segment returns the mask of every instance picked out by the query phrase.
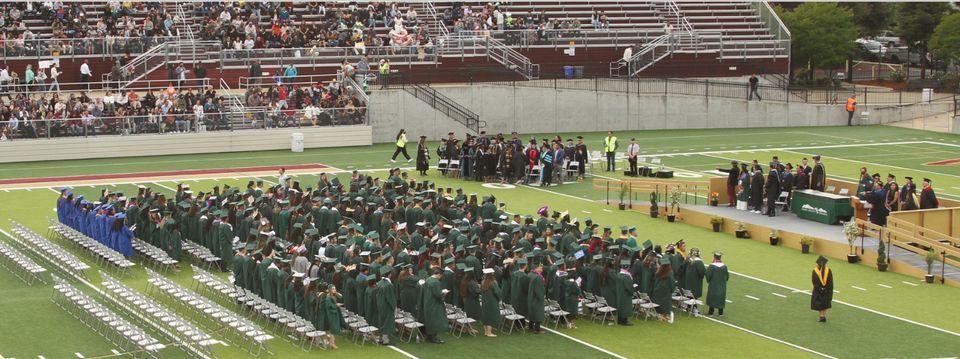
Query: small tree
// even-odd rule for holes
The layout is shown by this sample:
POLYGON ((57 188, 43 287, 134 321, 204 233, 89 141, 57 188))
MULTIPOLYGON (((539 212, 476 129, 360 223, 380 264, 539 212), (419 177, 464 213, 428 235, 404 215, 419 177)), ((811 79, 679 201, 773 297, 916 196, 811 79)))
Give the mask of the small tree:
POLYGON ((651 192, 649 197, 650 199, 651 206, 650 207, 651 212, 658 212, 658 205, 659 197, 657 192, 651 192))
POLYGON ((937 258, 938 257, 937 253, 934 248, 931 247, 927 252, 924 257, 924 259, 927 265, 927 274, 928 276, 932 275, 932 267, 933 263, 937 258))
POLYGON ((936 28, 930 38, 929 47, 931 51, 939 58, 949 62, 960 63, 960 13, 954 13, 943 18, 939 25, 936 28))
POLYGON ((624 200, 628 192, 628 188, 626 184, 622 184, 620 185, 619 196, 619 202, 621 205, 624 204, 624 200))
MULTIPOLYGON (((792 11, 786 11, 779 7, 776 7, 778 13, 791 32, 792 36, 791 47, 792 62, 795 66, 808 67, 812 69, 821 68, 836 68, 843 65, 855 48, 858 30, 854 22, 853 12, 848 8, 839 7, 836 3, 812 2, 807 2, 798 6, 792 11)), ((809 79, 813 79, 813 71, 809 71, 809 79)))
POLYGON ((855 253, 854 246, 856 238, 860 235, 860 230, 855 223, 851 221, 844 224, 843 229, 845 236, 848 242, 850 251, 849 254, 852 255, 856 255, 855 253))
POLYGON ((680 203, 681 191, 677 188, 673 188, 670 193, 670 202, 669 213, 674 214, 678 213, 680 209, 680 203))

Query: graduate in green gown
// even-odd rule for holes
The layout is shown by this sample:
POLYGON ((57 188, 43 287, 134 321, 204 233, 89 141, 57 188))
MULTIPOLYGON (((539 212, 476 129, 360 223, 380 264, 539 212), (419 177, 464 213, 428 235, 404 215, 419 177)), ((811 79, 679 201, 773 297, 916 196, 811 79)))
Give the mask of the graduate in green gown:
POLYGON ((635 292, 633 279, 628 269, 630 265, 630 260, 621 260, 620 265, 621 269, 617 275, 615 281, 616 301, 615 306, 617 310, 617 321, 619 325, 630 326, 629 318, 633 313, 633 307, 632 300, 635 292))
POLYGON ((329 344, 332 349, 337 349, 335 339, 335 335, 339 335, 346 324, 339 306, 337 304, 339 295, 335 286, 329 284, 325 295, 321 295, 319 306, 317 314, 322 317, 322 330, 327 332, 327 337, 329 344))
POLYGON ((427 337, 427 341, 437 344, 445 343, 442 339, 438 338, 438 334, 442 333, 448 330, 444 299, 447 292, 440 281, 443 274, 443 270, 439 268, 433 268, 431 276, 424 281, 423 288, 420 299, 420 315, 417 320, 424 324, 424 330, 427 337))
POLYGON ((493 326, 498 325, 501 321, 500 307, 501 297, 501 292, 500 287, 494 277, 495 271, 493 268, 485 268, 483 271, 483 278, 480 286, 481 300, 480 320, 484 327, 484 335, 488 337, 497 337, 492 332, 493 326))
MULTIPOLYGON (((463 299, 463 310, 467 317, 477 320, 479 320, 481 312, 480 301, 480 286, 474 276, 474 272, 472 267, 467 267, 464 271, 465 273, 458 288, 463 299)), ((469 327, 471 334, 475 334, 475 330, 469 327)))
POLYGON ((698 248, 692 248, 688 257, 685 262, 684 281, 684 288, 690 291, 695 298, 699 299, 703 293, 703 280, 705 275, 706 269, 700 256, 700 252, 698 248))
POLYGON ((412 271, 412 265, 404 264, 398 277, 399 294, 401 309, 417 318, 418 316, 418 301, 420 289, 419 279, 412 271))
POLYGON ((293 296, 292 300, 294 309, 292 312, 301 317, 305 317, 307 304, 304 297, 305 288, 303 284, 305 277, 305 273, 295 273, 293 276, 292 292, 293 296))
POLYGON ((560 278, 563 282, 563 289, 564 293, 560 303, 562 309, 570 314, 567 315, 567 328, 576 328, 576 320, 578 316, 580 301, 581 291, 576 281, 578 274, 574 273, 567 273, 561 272, 560 278))
POLYGON ((514 276, 511 287, 511 293, 512 297, 511 301, 514 307, 515 312, 526 317, 528 314, 528 302, 529 280, 527 273, 527 260, 522 258, 517 261, 520 269, 512 274, 514 276))
POLYGON ((545 279, 543 276, 543 267, 542 263, 537 263, 528 275, 528 290, 527 307, 528 313, 527 318, 530 322, 529 329, 532 333, 538 334, 542 333, 541 325, 545 318, 544 306, 545 302, 545 279))
POLYGON ((657 311, 661 315, 661 319, 670 323, 673 321, 672 302, 672 294, 675 288, 673 273, 669 257, 665 256, 659 259, 659 266, 656 272, 652 294, 650 296, 653 303, 658 304, 657 311))
POLYGON ((396 289, 392 282, 393 274, 392 266, 384 265, 379 270, 382 277, 376 288, 376 310, 377 316, 374 324, 378 329, 381 336, 381 344, 386 345, 391 345, 389 336, 396 332, 396 326, 395 317, 397 305, 396 289))
POLYGON ((356 285, 358 272, 355 267, 351 267, 347 272, 346 278, 341 283, 343 302, 346 309, 352 312, 357 312, 356 289, 356 285))
POLYGON ((708 315, 713 315, 715 309, 719 310, 719 315, 723 316, 726 300, 726 288, 729 277, 729 270, 721 260, 722 252, 714 252, 713 261, 706 271, 705 276, 709 285, 706 304, 709 306, 708 315))
POLYGON ((368 323, 376 323, 378 318, 377 306, 376 287, 377 284, 376 279, 377 277, 373 274, 368 274, 364 291, 365 291, 364 298, 364 317, 368 323))
POLYGON ((246 289, 246 279, 247 273, 246 269, 249 265, 247 253, 246 244, 241 243, 234 257, 232 270, 234 279, 233 284, 246 289))
MULTIPOLYGON (((163 231, 164 245, 169 256, 174 260, 181 261, 182 259, 182 240, 180 231, 179 231, 177 223, 174 219, 171 218, 166 220, 163 231)), ((179 267, 175 267, 174 270, 179 272, 179 267)))

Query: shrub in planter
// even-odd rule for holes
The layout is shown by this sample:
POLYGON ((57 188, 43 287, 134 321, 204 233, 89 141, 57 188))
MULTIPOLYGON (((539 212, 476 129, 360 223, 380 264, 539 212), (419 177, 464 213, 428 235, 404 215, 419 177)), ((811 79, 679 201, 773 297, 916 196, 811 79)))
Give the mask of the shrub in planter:
POLYGON ((736 237, 739 238, 750 238, 749 234, 746 229, 744 223, 740 222, 736 222, 736 237))
POLYGON ((877 251, 878 255, 877 260, 877 267, 880 272, 884 272, 887 271, 888 265, 887 261, 887 257, 885 253, 885 245, 883 241, 879 241, 878 249, 877 251))
POLYGON ((807 236, 803 236, 800 240, 802 253, 806 254, 810 252, 810 248, 814 242, 814 238, 807 236))
POLYGON ((854 244, 856 239, 860 234, 860 228, 858 228, 854 222, 847 222, 843 224, 843 230, 849 246, 849 252, 847 256, 849 263, 855 263, 859 260, 859 256, 855 253, 854 244))
POLYGON ((772 229, 769 238, 770 245, 775 246, 779 244, 779 231, 776 229, 772 229))
POLYGON ((720 232, 721 226, 723 222, 724 218, 720 216, 715 216, 711 217, 710 222, 712 226, 713 232, 720 232))
POLYGON ((927 273, 925 276, 925 281, 928 283, 933 283, 934 277, 932 274, 932 266, 934 261, 937 260, 938 255, 934 249, 930 248, 924 256, 924 260, 927 265, 927 273))
POLYGON ((671 190, 669 195, 670 203, 667 214, 667 218, 669 222, 674 222, 678 213, 680 209, 680 201, 681 193, 678 187, 671 190))
POLYGON ((651 205, 650 208, 650 214, 651 218, 657 218, 659 213, 658 203, 659 199, 658 193, 656 192, 651 192, 649 198, 650 196, 650 201, 651 205))
POLYGON ((627 196, 628 188, 625 184, 621 184, 619 192, 619 202, 618 206, 619 210, 625 210, 626 205, 624 201, 625 197, 627 196))
POLYGON ((719 193, 717 192, 712 192, 710 198, 710 205, 716 207, 719 205, 719 193))

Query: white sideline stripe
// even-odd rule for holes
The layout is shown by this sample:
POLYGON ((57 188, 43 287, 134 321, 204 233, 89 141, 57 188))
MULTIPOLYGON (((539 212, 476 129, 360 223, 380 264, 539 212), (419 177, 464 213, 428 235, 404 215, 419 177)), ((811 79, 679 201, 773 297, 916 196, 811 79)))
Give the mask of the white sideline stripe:
POLYGON ((754 297, 755 296, 745 295, 745 297, 758 301, 760 300, 760 298, 754 297))
POLYGON ((587 214, 591 214, 592 212, 584 210, 581 210, 581 212, 587 214))
POLYGON ((115 349, 111 349, 111 352, 115 354, 116 355, 120 355, 121 353, 115 349))
POLYGON ((604 208, 603 211, 606 212, 613 212, 611 210, 604 208))
POLYGON ((918 286, 918 284, 905 281, 902 281, 902 283, 913 286, 918 286))
POLYGON ((734 302, 730 300, 726 300, 725 299, 726 303, 732 303, 734 302))
POLYGON ((152 183, 168 190, 175 191, 176 191, 175 189, 162 184, 158 182, 150 182, 152 183))
POLYGON ((91 185, 87 186, 90 188, 95 188, 95 186, 91 185))
POLYGON ((877 284, 877 285, 885 288, 891 289, 894 287, 886 285, 882 284, 877 284))
POLYGON ((823 353, 801 346, 779 339, 768 336, 749 329, 745 328, 729 323, 713 318, 705 316, 699 316, 702 318, 746 332, 769 340, 789 346, 806 352, 826 358, 836 359, 836 358, 827 354, 823 353))
MULTIPOLYGON (((834 299, 833 302, 841 304, 872 313, 919 326, 955 336, 960 337, 960 333, 954 332, 949 330, 926 324, 875 310, 850 303, 845 302, 841 300, 834 299)), ((762 279, 734 271, 730 271, 730 273, 743 277, 761 282, 786 289, 795 291, 799 291, 801 290, 784 285, 762 279)))
POLYGON ((855 286, 851 286, 852 288, 863 291, 867 291, 867 289, 855 286))
MULTIPOLYGON (((47 359, 42 355, 38 355, 38 359, 47 359)), ((119 354, 120 353, 115 352, 115 354, 119 354)))
POLYGON ((77 352, 75 352, 74 355, 78 358, 85 358, 81 353, 77 352))
POLYGON ((408 352, 402 350, 393 345, 392 345, 387 346, 387 347, 411 359, 420 359, 408 352))
POLYGON ((773 292, 775 293, 770 293, 772 294, 779 297, 784 298, 788 298, 786 297, 788 296, 777 293, 773 292))
POLYGON ((25 189, 29 192, 32 190, 29 188, 25 189))
MULTIPOLYGON (((58 194, 60 194, 60 192, 52 188, 48 187, 46 187, 50 190, 58 194)), ((9 190, 6 190, 4 191, 9 192, 9 190)))
POLYGON ((614 353, 610 351, 591 344, 581 340, 562 333, 548 328, 544 327, 545 330, 565 338, 574 341, 583 345, 604 353, 619 359, 626 359, 625 357, 614 353))

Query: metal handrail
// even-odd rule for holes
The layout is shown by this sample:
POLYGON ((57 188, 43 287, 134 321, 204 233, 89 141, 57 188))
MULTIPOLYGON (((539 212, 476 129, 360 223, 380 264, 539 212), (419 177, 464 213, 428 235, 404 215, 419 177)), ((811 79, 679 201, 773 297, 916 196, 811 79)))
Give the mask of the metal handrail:
POLYGON ((480 123, 479 115, 462 106, 458 103, 427 85, 421 84, 404 84, 403 89, 418 99, 428 104, 433 108, 443 113, 448 117, 462 124, 466 127, 479 133, 480 123))
POLYGON ((679 5, 675 1, 671 0, 666 4, 668 8, 678 20, 681 26, 681 30, 688 34, 692 33, 693 29, 692 25, 690 23, 680 10, 679 5))
POLYGON ((370 101, 370 97, 364 90, 362 86, 355 81, 353 77, 347 76, 341 71, 338 71, 337 76, 341 83, 348 87, 352 88, 355 95, 364 105, 369 105, 370 101))
POLYGON ((423 4, 428 13, 434 20, 439 30, 440 34, 440 38, 445 38, 449 35, 449 31, 447 27, 443 22, 438 13, 432 1, 427 0, 423 4))
MULTIPOLYGON (((62 94, 74 92, 87 92, 92 90, 105 91, 118 91, 118 90, 139 92, 150 91, 162 91, 167 89, 174 81, 166 79, 160 80, 148 80, 143 79, 134 81, 139 84, 146 84, 139 86, 129 86, 119 89, 117 87, 118 81, 78 82, 57 82, 58 88, 56 91, 51 89, 53 83, 49 81, 41 85, 39 84, 29 85, 23 84, 5 86, 17 93, 21 93, 32 96, 57 93, 62 94)), ((190 89, 201 90, 207 88, 210 83, 210 78, 191 78, 186 81, 177 88, 181 90, 190 89)))

